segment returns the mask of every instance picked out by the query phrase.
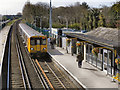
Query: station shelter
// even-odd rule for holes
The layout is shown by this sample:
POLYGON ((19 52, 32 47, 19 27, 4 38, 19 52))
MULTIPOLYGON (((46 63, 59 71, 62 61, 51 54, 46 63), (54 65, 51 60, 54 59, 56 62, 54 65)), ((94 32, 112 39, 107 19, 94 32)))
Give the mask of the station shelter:
POLYGON ((53 28, 51 30, 51 35, 56 41, 57 46, 62 47, 62 30, 61 29, 53 28))
POLYGON ((79 54, 77 53, 82 52, 84 56, 84 60, 99 69, 106 72, 107 75, 114 76, 117 74, 118 70, 117 66, 115 62, 115 59, 118 58, 118 53, 117 49, 119 48, 119 31, 120 30, 116 29, 109 28, 100 27, 96 29, 86 33, 64 33, 66 34, 66 38, 69 39, 76 38, 77 42, 76 40, 76 52, 74 53, 79 54))

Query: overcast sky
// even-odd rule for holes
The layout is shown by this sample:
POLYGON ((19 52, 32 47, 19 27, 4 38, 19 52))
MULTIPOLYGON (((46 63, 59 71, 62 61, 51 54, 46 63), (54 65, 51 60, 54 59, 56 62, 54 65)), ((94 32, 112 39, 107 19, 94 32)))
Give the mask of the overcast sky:
MULTIPOLYGON (((0 0, 0 14, 4 15, 5 14, 17 14, 18 12, 22 12, 23 7, 25 3, 27 0, 0 0)), ((91 7, 99 7, 103 5, 105 5, 109 6, 113 4, 115 2, 120 0, 52 0, 52 5, 57 7, 62 6, 67 6, 75 3, 76 2, 81 2, 79 3, 86 2, 87 2, 87 4, 91 7)), ((50 0, 30 0, 30 2, 34 4, 38 2, 44 2, 49 3, 50 0)))

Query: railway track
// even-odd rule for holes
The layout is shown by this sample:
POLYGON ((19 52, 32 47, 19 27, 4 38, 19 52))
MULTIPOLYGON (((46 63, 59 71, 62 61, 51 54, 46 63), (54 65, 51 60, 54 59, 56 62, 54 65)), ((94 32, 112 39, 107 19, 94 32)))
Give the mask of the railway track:
POLYGON ((40 68, 38 69, 44 79, 50 88, 55 89, 66 89, 64 90, 72 88, 76 89, 80 88, 84 90, 82 87, 78 87, 69 79, 67 75, 65 75, 63 71, 59 70, 61 69, 59 68, 58 67, 53 61, 51 61, 50 57, 48 61, 48 57, 47 60, 43 59, 38 60, 36 59, 32 61, 35 61, 36 67, 40 68))
POLYGON ((7 82, 7 88, 10 89, 21 88, 26 90, 27 89, 31 90, 32 88, 33 90, 37 88, 41 89, 39 88, 44 88, 44 87, 39 79, 39 78, 36 71, 35 70, 34 66, 33 65, 31 60, 30 62, 30 56, 26 53, 24 45, 23 46, 21 38, 18 32, 17 25, 19 24, 15 23, 13 26, 11 35, 9 36, 11 37, 9 41, 12 41, 8 43, 10 44, 9 45, 10 49, 9 47, 8 62, 8 67, 7 82))
MULTIPOLYGON (((29 57, 29 61, 27 61, 27 58, 25 61, 26 66, 29 68, 30 65, 28 65, 28 62, 31 62, 31 63, 38 78, 37 81, 41 81, 38 83, 41 83, 42 88, 47 89, 54 89, 52 90, 56 89, 60 89, 75 88, 80 88, 76 86, 71 80, 67 78, 68 76, 64 74, 61 70, 57 68, 57 65, 55 68, 55 63, 51 62, 49 63, 51 64, 47 64, 47 62, 43 63, 45 62, 39 62, 39 60, 35 59, 34 60, 32 59, 31 58, 29 55, 29 52, 27 50, 23 44, 22 44, 23 42, 19 34, 18 35, 20 41, 21 47, 21 48, 23 51, 22 50, 24 58, 25 58, 27 57, 25 56, 29 56, 28 59, 29 57), (27 54, 24 54, 25 51, 27 54), (55 69, 56 68, 58 69, 55 69)), ((43 60, 43 61, 47 61, 48 59, 48 62, 52 60, 51 59, 49 56, 46 56, 43 60), (47 57, 49 58, 46 58, 47 57)), ((39 57, 38 59, 40 59, 39 57)), ((31 79, 33 79, 32 77, 31 79)), ((29 73, 29 70, 28 71, 29 73)), ((31 72, 30 73, 31 75, 31 72)))
POLYGON ((7 84, 7 88, 11 89, 14 88, 26 88, 24 89, 28 88, 31 89, 30 80, 29 82, 28 76, 25 65, 23 59, 20 48, 17 37, 14 33, 15 33, 15 24, 13 27, 13 32, 10 36, 9 44, 9 48, 8 61, 9 59, 8 64, 8 75, 7 84), (9 51, 11 50, 15 51, 13 52, 9 51), (15 54, 16 52, 16 56, 15 54))
POLYGON ((9 44, 11 48, 9 50, 8 66, 8 70, 7 87, 9 89, 20 88, 32 90, 31 89, 50 89, 56 90, 54 89, 69 89, 73 88, 76 89, 81 88, 83 87, 79 87, 74 84, 63 71, 61 71, 58 67, 52 60, 49 56, 44 57, 46 58, 31 59, 31 58, 28 51, 27 50, 24 45, 23 42, 22 38, 19 33, 18 30, 17 25, 18 27, 18 23, 15 23, 13 26, 11 37, 10 44, 9 44))
POLYGON ((25 89, 28 88, 31 90, 31 85, 29 80, 29 76, 28 76, 26 67, 24 63, 22 54, 20 48, 20 46, 17 39, 16 49, 17 47, 17 52, 19 60, 20 68, 22 76, 24 87, 25 89))
POLYGON ((40 69, 40 70, 43 75, 44 79, 46 79, 46 80, 49 84, 51 88, 55 89, 56 88, 61 89, 59 88, 63 89, 67 89, 66 88, 59 78, 57 77, 55 73, 49 66, 46 62, 41 64, 39 63, 37 59, 36 60, 35 59, 36 63, 40 69))

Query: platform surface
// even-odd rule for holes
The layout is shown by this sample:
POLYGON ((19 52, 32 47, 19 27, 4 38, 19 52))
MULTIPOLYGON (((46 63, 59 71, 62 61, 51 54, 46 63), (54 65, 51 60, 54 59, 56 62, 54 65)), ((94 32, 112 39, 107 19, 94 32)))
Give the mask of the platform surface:
POLYGON ((1 69, 2 65, 3 59, 5 48, 6 43, 8 34, 10 29, 10 26, 8 26, 4 27, 4 28, 0 30, 0 90, 1 88, 1 84, 2 86, 1 82, 2 80, 1 76, 1 72, 2 68, 1 69))
POLYGON ((7 26, 1 30, 0 31, 0 67, 2 63, 3 56, 2 56, 4 52, 6 42, 8 33, 10 29, 10 26, 7 26))
POLYGON ((55 49, 51 49, 49 45, 48 48, 48 53, 59 63, 71 74, 86 88, 112 88, 110 89, 115 88, 113 89, 117 88, 116 89, 118 88, 118 84, 117 82, 113 82, 112 79, 112 77, 107 75, 105 72, 98 69, 85 61, 83 61, 83 63, 82 68, 78 68, 78 63, 76 62, 76 58, 75 54, 73 57, 71 54, 67 54, 65 49, 63 49, 59 47, 55 47, 55 49))

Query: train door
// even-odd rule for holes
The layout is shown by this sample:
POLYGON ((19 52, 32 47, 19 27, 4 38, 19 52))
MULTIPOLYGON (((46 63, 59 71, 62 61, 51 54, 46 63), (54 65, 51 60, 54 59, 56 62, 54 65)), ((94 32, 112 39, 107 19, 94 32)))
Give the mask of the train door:
POLYGON ((37 38, 36 41, 36 51, 39 52, 41 51, 41 38, 37 38))
POLYGON ((46 37, 42 37, 41 40, 41 52, 46 52, 47 48, 47 44, 46 46, 47 42, 46 37))
POLYGON ((36 51, 36 42, 35 38, 30 38, 30 53, 35 53, 36 51))

